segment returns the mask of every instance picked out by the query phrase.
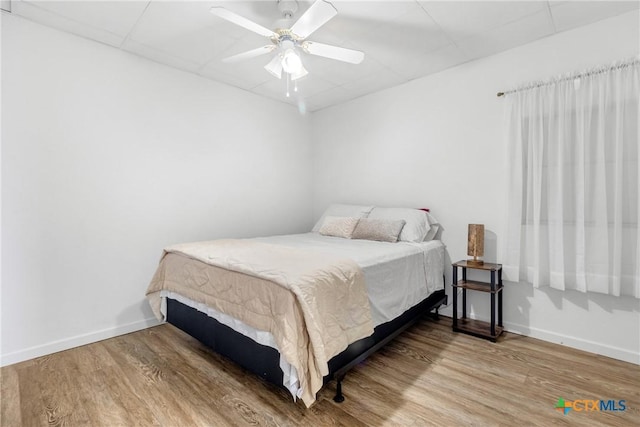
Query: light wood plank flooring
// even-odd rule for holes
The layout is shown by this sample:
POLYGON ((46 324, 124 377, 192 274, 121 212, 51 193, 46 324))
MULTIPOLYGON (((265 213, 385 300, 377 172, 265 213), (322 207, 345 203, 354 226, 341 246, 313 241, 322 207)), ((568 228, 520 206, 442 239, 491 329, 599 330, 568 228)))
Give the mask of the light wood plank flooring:
POLYGON ((322 426, 327 425, 362 426, 551 425, 599 425, 640 426, 640 367, 635 365, 508 333, 496 344, 451 331, 451 319, 435 321, 425 318, 348 374, 343 384, 346 401, 341 404, 334 403, 335 382, 331 382, 319 393, 317 403, 308 410, 299 402, 294 404, 287 392, 268 384, 214 353, 192 338, 170 325, 160 326, 2 368, 1 372, 1 426, 84 425, 118 426, 122 425, 205 426, 247 425, 258 426, 322 426), (580 399, 605 399, 626 400, 625 412, 570 412, 566 415, 553 408, 559 397, 569 401, 580 399))

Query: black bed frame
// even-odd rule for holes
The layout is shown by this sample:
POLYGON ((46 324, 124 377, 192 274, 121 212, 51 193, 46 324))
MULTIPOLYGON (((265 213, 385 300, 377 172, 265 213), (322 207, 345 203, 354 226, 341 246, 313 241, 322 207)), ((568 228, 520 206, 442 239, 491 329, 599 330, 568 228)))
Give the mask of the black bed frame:
MULTIPOLYGON (((251 372, 278 386, 283 387, 283 373, 279 366, 280 353, 275 349, 258 343, 199 311, 167 297, 167 321, 200 341, 218 353, 230 359, 251 372)), ((342 381, 349 370, 372 354, 413 324, 424 314, 433 311, 432 315, 437 319, 439 306, 447 304, 447 296, 444 290, 439 290, 395 319, 376 327, 372 335, 352 343, 342 352, 332 358, 329 362, 329 374, 324 377, 324 384, 335 378, 337 379, 336 394, 333 401, 340 402, 345 401, 342 392, 342 381)))

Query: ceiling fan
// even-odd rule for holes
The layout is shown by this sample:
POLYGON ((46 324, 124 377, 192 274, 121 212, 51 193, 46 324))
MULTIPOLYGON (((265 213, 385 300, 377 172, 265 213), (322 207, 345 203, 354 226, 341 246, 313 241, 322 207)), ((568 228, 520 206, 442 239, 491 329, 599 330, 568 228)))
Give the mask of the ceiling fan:
MULTIPOLYGON (((232 63, 277 51, 276 55, 264 68, 277 78, 281 80, 283 70, 287 75, 287 80, 296 80, 308 74, 302 63, 300 56, 301 52, 354 64, 360 64, 364 58, 363 52, 306 40, 310 35, 335 16, 338 12, 332 4, 324 0, 316 0, 290 28, 277 28, 272 31, 252 21, 222 7, 212 7, 210 11, 215 15, 232 23, 270 39, 271 43, 267 45, 228 57, 223 59, 223 62, 232 63)), ((290 20, 297 9, 297 0, 278 0, 278 7, 286 21, 290 20)))

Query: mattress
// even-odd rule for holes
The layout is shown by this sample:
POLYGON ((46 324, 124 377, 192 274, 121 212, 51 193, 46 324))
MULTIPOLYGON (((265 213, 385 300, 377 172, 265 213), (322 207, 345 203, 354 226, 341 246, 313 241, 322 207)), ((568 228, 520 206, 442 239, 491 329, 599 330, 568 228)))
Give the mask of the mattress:
MULTIPOLYGON (((438 240, 419 243, 403 242, 391 243, 323 236, 317 233, 306 233, 291 235, 273 236, 253 239, 261 242, 290 247, 330 253, 336 256, 351 258, 363 269, 374 325, 376 326, 394 319, 427 297, 436 290, 443 289, 444 245, 438 240)), ((171 298, 204 313, 225 325, 263 345, 278 349, 274 338, 271 333, 257 330, 234 318, 207 306, 170 291, 161 291, 160 295, 164 303, 166 298, 171 298)), ((300 393, 296 370, 281 356, 280 365, 283 372, 283 384, 296 398, 300 393)), ((163 303, 162 313, 166 315, 166 308, 163 303)))

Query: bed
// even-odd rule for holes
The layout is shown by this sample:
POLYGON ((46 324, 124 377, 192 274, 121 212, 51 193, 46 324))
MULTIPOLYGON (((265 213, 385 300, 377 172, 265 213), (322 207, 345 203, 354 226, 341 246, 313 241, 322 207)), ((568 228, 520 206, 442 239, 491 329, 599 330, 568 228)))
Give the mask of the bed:
POLYGON ((336 401, 343 401, 341 382, 347 371, 398 334, 426 312, 436 311, 447 300, 444 291, 444 246, 439 239, 439 223, 427 212, 410 209, 347 205, 331 205, 310 233, 237 240, 222 240, 176 245, 167 248, 146 294, 157 317, 183 330, 221 354, 268 381, 285 388, 308 407, 314 402, 317 391, 330 379, 337 378, 336 401))

